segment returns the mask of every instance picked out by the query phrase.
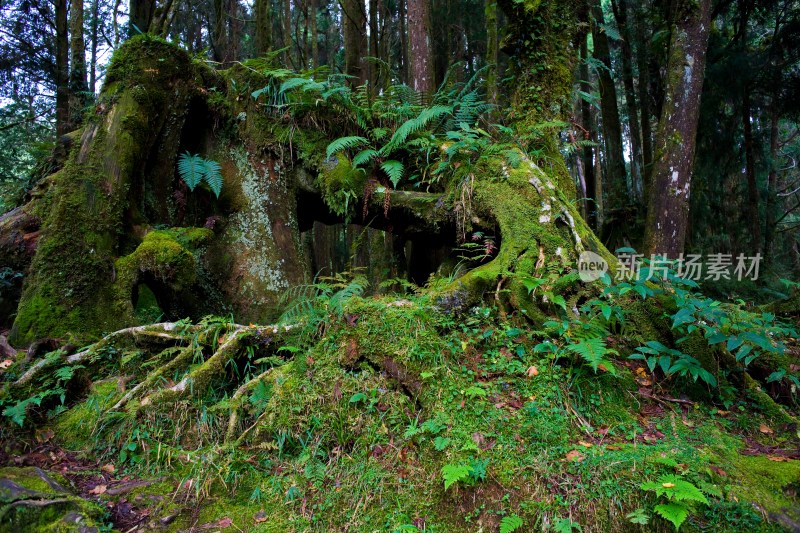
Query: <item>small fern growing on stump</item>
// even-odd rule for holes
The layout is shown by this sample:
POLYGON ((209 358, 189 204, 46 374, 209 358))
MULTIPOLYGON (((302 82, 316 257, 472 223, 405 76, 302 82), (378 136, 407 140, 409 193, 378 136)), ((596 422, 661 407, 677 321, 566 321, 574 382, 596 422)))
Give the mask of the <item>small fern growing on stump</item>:
POLYGON ((221 192, 223 181, 220 165, 215 161, 206 159, 197 154, 192 155, 187 151, 179 156, 178 163, 178 171, 181 178, 192 192, 203 180, 218 198, 221 192))

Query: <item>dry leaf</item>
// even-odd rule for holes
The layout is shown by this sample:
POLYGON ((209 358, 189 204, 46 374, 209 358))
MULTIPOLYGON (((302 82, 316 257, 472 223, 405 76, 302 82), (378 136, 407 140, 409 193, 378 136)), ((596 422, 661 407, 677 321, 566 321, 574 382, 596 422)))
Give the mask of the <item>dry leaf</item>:
POLYGON ((266 521, 267 519, 267 515, 263 510, 261 511, 260 511, 254 515, 254 519, 255 523, 262 523, 266 521))
POLYGON ((105 493, 107 489, 107 486, 103 484, 96 486, 88 492, 91 494, 100 495, 105 493))
POLYGON ((54 432, 51 428, 41 429, 36 431, 36 440, 40 443, 44 443, 50 441, 54 436, 54 432))
POLYGON ((105 472, 110 474, 115 472, 115 467, 113 464, 109 463, 109 464, 104 465, 101 467, 101 471, 105 472))
POLYGON ((566 460, 569 461, 575 462, 579 462, 585 459, 586 456, 581 453, 577 450, 572 450, 566 454, 566 460))
POLYGON ((766 425, 767 424, 762 423, 759 428, 759 431, 764 434, 773 434, 774 432, 771 428, 766 425))
POLYGON ((609 371, 608 367, 603 364, 600 364, 597 366, 598 370, 599 370, 605 373, 609 372, 609 371))
POLYGON ((662 487, 667 488, 674 488, 676 484, 667 482, 668 483, 662 483, 662 487))
POLYGON ((790 459, 786 457, 769 455, 767 458, 768 460, 778 462, 788 462, 790 459))
POLYGON ((532 366, 527 369, 527 374, 528 378, 538 376, 539 372, 536 366, 532 366))
POLYGON ((0 369, 6 369, 10 367, 13 363, 14 362, 10 359, 7 359, 1 362, 0 363, 0 369))
POLYGON ((579 441, 578 444, 584 447, 589 448, 593 446, 593 444, 583 441, 579 441))

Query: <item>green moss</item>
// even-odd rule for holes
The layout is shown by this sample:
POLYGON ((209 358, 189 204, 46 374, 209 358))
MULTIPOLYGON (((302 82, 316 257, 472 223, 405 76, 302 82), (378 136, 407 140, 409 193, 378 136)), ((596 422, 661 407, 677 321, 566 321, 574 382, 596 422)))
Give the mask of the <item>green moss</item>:
POLYGON ((71 409, 59 415, 54 424, 54 429, 57 439, 70 449, 80 449, 93 441, 95 437, 95 432, 102 413, 112 406, 114 401, 119 397, 120 393, 117 380, 113 378, 102 381, 93 384, 86 399, 71 409))
POLYGON ((62 533, 87 531, 98 526, 98 518, 103 514, 98 506, 74 496, 67 491, 68 484, 64 478, 54 473, 47 473, 35 467, 21 468, 0 468, 0 480, 5 480, 0 490, 0 527, 10 531, 28 531, 62 533))
POLYGON ((730 477, 730 491, 732 495, 739 499, 757 504, 768 513, 775 513, 779 515, 788 513, 791 519, 795 521, 800 520, 800 514, 798 510, 797 489, 800 484, 800 461, 793 460, 787 461, 774 461, 764 456, 749 456, 741 455, 734 451, 727 451, 722 457, 725 462, 723 467, 730 477))
POLYGON ((115 54, 107 76, 107 85, 101 94, 99 108, 102 112, 94 115, 85 127, 80 142, 76 142, 68 160, 48 194, 45 211, 41 211, 43 233, 24 287, 12 335, 16 343, 23 344, 40 337, 75 337, 79 340, 98 337, 103 332, 127 325, 131 316, 119 312, 112 287, 115 278, 114 265, 117 258, 120 235, 125 232, 124 219, 126 212, 135 220, 139 217, 130 202, 129 192, 142 176, 156 135, 167 122, 171 113, 180 114, 190 95, 193 73, 188 55, 177 47, 149 36, 140 36, 127 41, 115 54))

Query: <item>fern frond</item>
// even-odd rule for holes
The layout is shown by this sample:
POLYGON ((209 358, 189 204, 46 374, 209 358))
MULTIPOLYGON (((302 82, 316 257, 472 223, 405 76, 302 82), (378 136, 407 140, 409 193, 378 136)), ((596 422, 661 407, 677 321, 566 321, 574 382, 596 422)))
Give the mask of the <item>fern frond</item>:
POLYGON ((204 160, 198 155, 192 155, 187 151, 179 156, 178 165, 178 169, 180 176, 189 188, 192 192, 198 184, 202 181, 203 175, 203 167, 204 160))
POLYGON ((223 184, 223 179, 221 173, 221 166, 216 161, 210 160, 203 160, 203 179, 215 194, 217 198, 219 198, 223 184))
POLYGON ((404 172, 404 166, 401 162, 394 160, 388 160, 381 163, 381 168, 387 175, 392 183, 393 187, 397 188, 398 185, 403 176, 404 172))
POLYGON ((352 163, 353 166, 359 166, 369 162, 377 156, 378 156, 378 152, 373 149, 367 149, 360 152, 353 158, 352 163))
POLYGON ((326 152, 326 157, 331 158, 333 154, 342 151, 355 148, 369 143, 368 139, 358 136, 345 136, 335 140, 328 145, 326 152))

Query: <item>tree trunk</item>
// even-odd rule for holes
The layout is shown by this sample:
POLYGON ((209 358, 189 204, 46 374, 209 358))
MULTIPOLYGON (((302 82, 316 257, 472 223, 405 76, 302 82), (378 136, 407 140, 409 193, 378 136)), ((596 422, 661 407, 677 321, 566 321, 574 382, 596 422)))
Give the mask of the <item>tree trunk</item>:
POLYGON ((752 115, 749 84, 745 84, 743 91, 742 106, 742 118, 744 137, 745 160, 746 160, 745 170, 748 191, 747 210, 751 234, 751 249, 756 250, 761 249, 761 225, 759 211, 759 195, 756 176, 754 145, 751 117, 752 115))
POLYGON ((311 42, 311 54, 312 68, 316 69, 320 66, 319 59, 319 46, 318 39, 319 41, 318 32, 317 21, 319 6, 318 0, 311 0, 311 26, 310 30, 311 42))
POLYGON ((91 9, 90 40, 90 56, 89 79, 89 90, 94 94, 97 90, 96 85, 97 77, 97 56, 99 44, 98 25, 98 19, 99 13, 98 4, 99 0, 92 0, 91 9))
POLYGON ((667 85, 656 145, 658 157, 654 163, 652 184, 645 233, 645 253, 663 255, 674 259, 683 252, 689 216, 689 201, 696 136, 704 74, 707 44, 710 28, 711 0, 700 0, 698 4, 682 0, 677 2, 667 68, 667 85))
POLYGON ((641 6, 634 3, 633 13, 636 20, 634 24, 636 32, 636 58, 638 73, 638 102, 640 110, 640 123, 642 135, 642 152, 643 166, 642 170, 643 188, 643 197, 646 203, 649 197, 653 157, 653 139, 651 123, 651 96, 649 92, 650 83, 649 78, 649 71, 650 65, 649 52, 650 42, 646 35, 645 17, 641 6))
POLYGON ((410 49, 410 84, 413 89, 423 94, 425 98, 430 98, 435 90, 435 84, 431 44, 430 19, 430 0, 408 0, 408 29, 410 49))
MULTIPOLYGON (((581 150, 581 154, 586 184, 586 203, 587 222, 594 231, 598 231, 598 212, 602 204, 602 200, 596 186, 596 177, 594 161, 594 147, 586 145, 581 150)), ((586 95, 590 95, 592 91, 591 74, 588 63, 589 56, 588 51, 588 32, 583 32, 580 37, 580 48, 581 60, 579 72, 581 89, 586 95)), ((580 98, 579 103, 581 111, 581 122, 585 132, 584 140, 591 141, 596 141, 593 133, 596 129, 592 116, 593 116, 591 104, 586 98, 580 98)))
MULTIPOLYGON (((604 145, 606 193, 606 209, 614 210, 624 208, 629 201, 626 180, 626 170, 623 149, 621 125, 617 100, 616 88, 612 76, 610 50, 607 35, 602 27, 605 23, 601 5, 599 0, 595 0, 592 10, 594 21, 592 32, 594 43, 594 54, 596 58, 602 65, 598 70, 598 75, 601 103, 602 129, 604 145)), ((614 224, 614 216, 606 217, 606 224, 614 224)), ((604 235, 608 231, 603 229, 604 235)))
POLYGON ((352 77, 351 82, 354 86, 367 82, 368 74, 364 59, 367 52, 367 38, 366 29, 367 19, 363 0, 339 0, 342 9, 345 56, 345 73, 352 77))
POLYGON ((70 104, 69 77, 69 50, 68 27, 68 15, 67 0, 55 0, 56 44, 56 71, 55 75, 56 91, 56 130, 58 135, 62 135, 70 131, 70 104))
POLYGON ((407 24, 407 14, 406 10, 407 2, 406 0, 399 0, 399 22, 400 44, 399 62, 400 66, 400 82, 408 84, 409 82, 409 53, 408 40, 406 28, 407 24))
POLYGON ((631 158, 630 167, 632 188, 638 204, 643 204, 643 191, 642 168, 643 167, 641 131, 639 117, 639 109, 637 103, 633 71, 633 55, 631 47, 631 34, 627 16, 628 10, 628 0, 612 0, 612 5, 616 19, 622 38, 619 43, 622 62, 622 78, 627 109, 629 130, 630 134, 631 158))
POLYGON ((268 52, 272 46, 272 27, 271 0, 256 0, 254 8, 255 12, 255 52, 258 57, 262 56, 268 52))
POLYGON ((485 6, 486 32, 487 36, 486 49, 486 61, 490 66, 486 76, 486 85, 487 101, 491 104, 496 106, 498 103, 498 86, 497 79, 499 56, 498 27, 497 16, 497 4, 496 0, 485 0, 485 6))
MULTIPOLYGON (((770 169, 767 182, 766 218, 763 253, 765 271, 772 267, 774 253, 773 248, 775 236, 777 230, 778 186, 778 174, 777 170, 778 162, 778 152, 780 131, 779 130, 779 122, 778 103, 774 99, 770 106, 770 169)), ((777 91, 773 98, 777 99, 777 91)))
POLYGON ((128 37, 134 36, 140 33, 146 33, 149 29, 155 12, 156 0, 130 0, 129 5, 129 22, 128 37))
POLYGON ((83 27, 83 0, 70 0, 69 26, 70 42, 70 59, 69 80, 70 102, 70 125, 73 129, 81 124, 81 117, 88 98, 87 74, 85 56, 85 45, 83 27))

